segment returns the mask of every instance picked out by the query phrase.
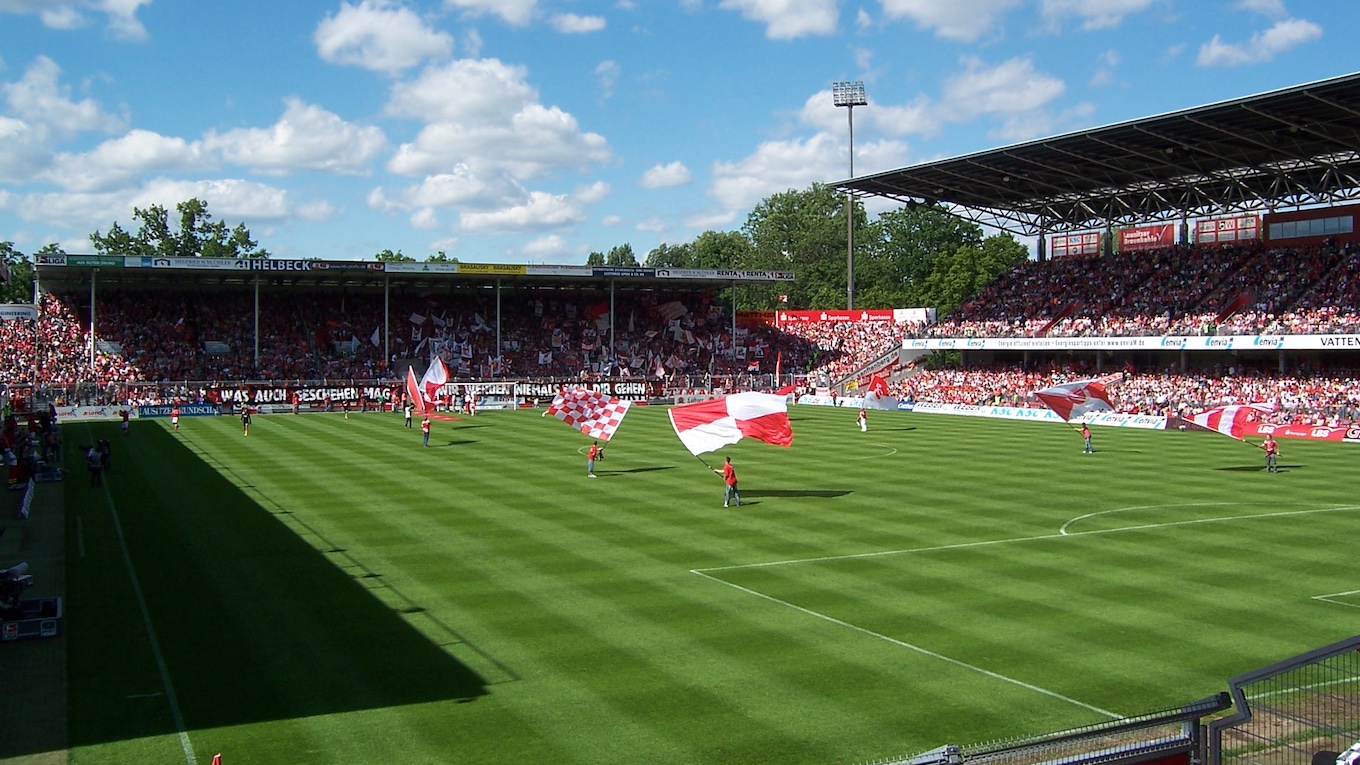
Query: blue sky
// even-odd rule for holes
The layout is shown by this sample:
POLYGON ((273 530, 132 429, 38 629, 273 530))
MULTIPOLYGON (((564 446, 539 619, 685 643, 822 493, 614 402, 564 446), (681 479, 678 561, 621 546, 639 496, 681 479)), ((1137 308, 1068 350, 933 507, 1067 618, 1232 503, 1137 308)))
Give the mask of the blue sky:
POLYGON ((471 262, 583 263, 588 253, 628 242, 640 258, 660 243, 680 244, 707 230, 737 230, 755 204, 774 193, 848 176, 847 114, 832 103, 833 81, 864 80, 870 105, 855 109, 855 172, 863 174, 1272 90, 1360 70, 1360 14, 1354 0, 350 0, 0 0, 0 237, 28 254, 53 241, 72 253, 91 252, 88 234, 117 222, 133 228, 132 208, 202 197, 218 220, 244 224, 275 257, 362 259, 388 248, 421 259, 437 250, 471 262))

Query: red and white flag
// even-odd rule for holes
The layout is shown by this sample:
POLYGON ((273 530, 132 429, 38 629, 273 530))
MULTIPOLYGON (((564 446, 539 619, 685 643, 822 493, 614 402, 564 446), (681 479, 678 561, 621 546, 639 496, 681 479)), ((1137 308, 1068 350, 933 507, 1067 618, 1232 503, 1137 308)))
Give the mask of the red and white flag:
POLYGON ((407 399, 415 406, 415 413, 422 416, 428 412, 419 384, 415 376, 413 367, 408 367, 408 370, 405 382, 405 390, 407 399))
POLYGON ((1073 381, 1033 392, 1032 395, 1058 414, 1066 421, 1083 416, 1088 413, 1098 411, 1113 411, 1114 408, 1110 400, 1107 386, 1122 379, 1122 372, 1098 378, 1073 381))
POLYGON ((890 395, 886 376, 876 375, 872 379, 863 400, 863 406, 868 409, 889 410, 898 410, 898 399, 890 395))
POLYGON ((607 395, 599 391, 576 387, 559 391, 547 412, 590 437, 606 441, 611 439, 629 409, 631 402, 607 395))
POLYGON ((742 392, 711 400, 676 406, 670 410, 669 416, 677 435, 688 450, 696 456, 738 442, 744 437, 751 437, 771 444, 788 447, 793 442, 793 434, 787 412, 786 397, 770 393, 742 392))
POLYGON ((1244 440, 1247 424, 1261 420, 1264 415, 1275 411, 1276 407, 1274 403, 1249 403, 1215 408, 1194 415, 1190 418, 1190 422, 1203 429, 1223 434, 1238 440, 1244 440))
POLYGON ((442 387, 448 382, 448 369, 440 356, 434 356, 421 381, 421 393, 428 406, 432 410, 442 387))

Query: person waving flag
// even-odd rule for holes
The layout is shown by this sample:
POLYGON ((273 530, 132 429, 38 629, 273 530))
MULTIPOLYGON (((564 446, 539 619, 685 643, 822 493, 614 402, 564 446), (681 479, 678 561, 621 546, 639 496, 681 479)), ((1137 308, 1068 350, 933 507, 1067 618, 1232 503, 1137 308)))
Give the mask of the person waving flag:
POLYGON ((1122 379, 1122 373, 1097 378, 1072 381, 1032 392, 1032 395, 1060 416, 1065 421, 1080 418, 1091 412, 1104 411, 1113 411, 1114 407, 1110 399, 1107 386, 1122 379))
POLYGON ((793 434, 788 416, 785 397, 774 394, 751 392, 743 392, 709 400, 672 407, 669 414, 674 430, 684 446, 695 456, 738 442, 746 436, 775 445, 787 447, 792 444, 793 434))
POLYGON ((564 388, 557 394, 545 415, 549 414, 593 438, 606 441, 611 439, 626 415, 632 402, 607 395, 599 391, 580 387, 564 388))

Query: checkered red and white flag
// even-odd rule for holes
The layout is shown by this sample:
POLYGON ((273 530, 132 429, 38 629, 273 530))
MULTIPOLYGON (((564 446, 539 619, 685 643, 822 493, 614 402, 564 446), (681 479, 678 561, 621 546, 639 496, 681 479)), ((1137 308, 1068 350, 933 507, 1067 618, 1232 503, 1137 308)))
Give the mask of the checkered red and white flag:
POLYGON ((564 389, 557 394, 547 412, 590 437, 606 441, 611 439, 629 409, 631 402, 612 397, 598 391, 576 387, 564 389))

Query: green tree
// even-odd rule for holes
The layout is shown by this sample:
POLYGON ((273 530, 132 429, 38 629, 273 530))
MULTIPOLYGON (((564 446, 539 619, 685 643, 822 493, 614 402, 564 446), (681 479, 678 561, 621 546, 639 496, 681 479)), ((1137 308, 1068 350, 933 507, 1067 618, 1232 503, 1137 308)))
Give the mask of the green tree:
POLYGON ((375 255, 375 260, 382 262, 415 262, 414 258, 403 254, 400 250, 394 252, 389 249, 385 249, 375 255))
POLYGON ((874 224, 865 231, 866 250, 863 256, 857 258, 857 279, 862 278, 865 287, 861 304, 891 306, 930 306, 924 282, 935 269, 937 257, 954 255, 964 246, 975 251, 982 247, 984 236, 980 226, 952 215, 939 205, 908 205, 899 209, 882 213, 874 224))
POLYGON ((427 257, 425 262, 454 263, 459 263, 459 258, 449 256, 442 250, 428 256, 427 257))
MULTIPOLYGON (((844 307, 846 278, 846 240, 845 195, 824 184, 815 184, 805 191, 791 190, 768 197, 752 210, 743 228, 752 248, 748 260, 732 267, 766 270, 793 270, 798 278, 794 284, 757 285, 741 288, 738 299, 739 308, 769 310, 776 309, 778 294, 789 294, 790 304, 810 308, 844 307)), ((865 224, 863 209, 856 204, 856 231, 862 230, 865 224)))
POLYGON ((987 284, 995 280, 1000 274, 1028 259, 1028 250, 1008 234, 989 237, 979 246, 963 245, 952 252, 937 254, 932 270, 922 281, 913 307, 937 307, 941 317, 977 294, 987 284))
POLYGON ((270 253, 258 246, 243 223, 229 229, 225 222, 212 220, 205 201, 194 198, 175 205, 179 216, 178 226, 171 228, 168 210, 158 204, 144 208, 134 208, 134 219, 140 222, 136 234, 127 232, 116 221, 105 234, 95 230, 89 237, 96 252, 101 254, 166 257, 268 258, 270 253))
POLYGON ((31 260, 23 253, 15 249, 11 241, 0 241, 0 255, 9 273, 9 279, 0 288, 0 302, 9 303, 33 303, 34 268, 31 260))
POLYGON ((625 243, 611 248, 605 258, 605 265, 613 267, 637 267, 639 264, 630 243, 625 243))
POLYGON ((648 253, 644 261, 644 266, 657 268, 666 267, 687 268, 694 267, 694 249, 692 243, 673 245, 662 243, 648 253))
POLYGON ((587 266, 600 267, 605 265, 605 257, 604 253, 597 251, 593 251, 587 256, 586 263, 587 266))

